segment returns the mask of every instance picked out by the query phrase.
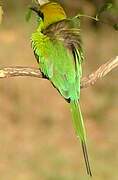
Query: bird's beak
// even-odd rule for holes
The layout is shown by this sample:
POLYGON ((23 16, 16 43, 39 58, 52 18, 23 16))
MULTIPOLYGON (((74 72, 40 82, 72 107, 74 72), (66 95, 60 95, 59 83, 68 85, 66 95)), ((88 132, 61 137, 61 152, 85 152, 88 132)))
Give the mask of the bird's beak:
POLYGON ((37 0, 38 2, 41 6, 51 1, 49 0, 37 0))

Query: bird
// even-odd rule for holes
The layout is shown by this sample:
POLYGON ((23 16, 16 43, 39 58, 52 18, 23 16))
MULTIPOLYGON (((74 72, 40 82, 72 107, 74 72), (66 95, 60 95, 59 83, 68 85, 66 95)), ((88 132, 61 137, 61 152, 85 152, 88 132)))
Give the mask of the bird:
POLYGON ((36 30, 32 33, 31 38, 31 46, 33 50, 36 59, 38 63, 38 67, 40 70, 44 78, 48 79, 66 101, 70 104, 70 108, 72 115, 72 120, 75 131, 76 136, 80 141, 83 153, 83 157, 84 157, 87 174, 92 177, 92 173, 89 160, 87 149, 87 143, 86 130, 84 124, 83 118, 80 105, 80 93, 82 73, 82 64, 84 57, 80 32, 80 20, 77 16, 71 17, 67 17, 66 12, 60 3, 48 0, 39 0, 40 4, 30 7, 31 10, 37 14, 38 23, 37 24, 36 30))

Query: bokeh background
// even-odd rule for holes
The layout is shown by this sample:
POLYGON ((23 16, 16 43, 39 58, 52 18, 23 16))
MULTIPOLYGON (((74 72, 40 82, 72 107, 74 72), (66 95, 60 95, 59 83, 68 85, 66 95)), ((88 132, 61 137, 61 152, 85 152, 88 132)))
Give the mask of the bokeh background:
MULTIPOLYGON (((72 126, 71 117, 69 106, 47 80, 25 77, 20 78, 2 79, 0 81, 0 180, 85 180, 89 179, 86 174, 86 172, 80 145, 75 136, 74 130, 72 126)), ((95 84, 93 87, 90 87, 81 91, 81 104, 87 131, 88 141, 88 146, 93 174, 93 179, 98 180, 118 180, 118 70, 115 69, 103 79, 95 84)), ((32 52, 30 42, 31 33, 35 30, 36 25, 34 16, 28 24, 25 20, 25 14, 30 1, 26 0, 17 1, 13 0, 7 0, 3 2, 4 10, 4 16, 2 25, 0 27, 0 66, 14 65, 37 67, 37 64, 32 52)), ((118 54, 118 32, 106 25, 95 25, 91 20, 83 19, 82 22, 82 31, 83 45, 85 52, 86 59, 84 63, 83 62, 84 76, 95 70, 97 67, 118 54)), ((98 6, 102 5, 103 0, 88 1, 70 0, 61 1, 64 5, 68 15, 74 15, 81 10, 85 13, 90 15, 94 15, 98 6)))

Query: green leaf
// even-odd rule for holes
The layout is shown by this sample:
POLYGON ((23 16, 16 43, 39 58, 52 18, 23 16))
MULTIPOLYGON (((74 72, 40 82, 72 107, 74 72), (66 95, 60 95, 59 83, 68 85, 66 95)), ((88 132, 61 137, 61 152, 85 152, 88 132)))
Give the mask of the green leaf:
POLYGON ((113 8, 113 4, 111 3, 105 3, 98 11, 96 17, 98 20, 99 18, 99 16, 104 12, 109 10, 113 8))
POLYGON ((0 25, 2 21, 3 11, 2 6, 0 6, 0 25))
POLYGON ((114 24, 113 27, 117 32, 118 30, 118 24, 114 24))
POLYGON ((25 18, 27 22, 31 19, 32 14, 32 10, 30 9, 31 7, 36 5, 39 6, 38 0, 32 0, 30 5, 29 5, 27 10, 26 13, 25 18))
POLYGON ((27 22, 31 19, 32 11, 29 7, 26 13, 25 18, 27 22))
POLYGON ((113 5, 112 3, 107 3, 101 7, 99 11, 99 13, 101 13, 110 9, 114 6, 113 5))

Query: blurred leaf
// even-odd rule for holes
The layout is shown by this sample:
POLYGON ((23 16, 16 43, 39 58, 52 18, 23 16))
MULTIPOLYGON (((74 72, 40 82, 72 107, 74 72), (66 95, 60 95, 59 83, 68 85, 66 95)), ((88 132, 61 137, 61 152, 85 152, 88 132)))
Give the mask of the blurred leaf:
POLYGON ((118 31, 118 24, 114 24, 113 26, 116 31, 118 31))
POLYGON ((104 12, 109 10, 113 8, 113 4, 111 3, 105 3, 98 11, 96 17, 98 20, 99 18, 99 16, 104 12))
POLYGON ((0 25, 2 21, 3 11, 2 6, 0 6, 0 25))
POLYGON ((115 21, 114 23, 114 19, 118 19, 116 17, 118 14, 118 6, 114 3, 105 3, 98 11, 96 17, 97 20, 105 24, 107 24, 112 27, 116 30, 118 31, 118 24, 116 20, 115 21), (107 16, 101 16, 102 14, 103 13, 107 11, 107 13, 108 11, 107 16), (106 21, 101 20, 105 18, 107 17, 108 20, 107 21, 105 20, 106 21))
POLYGON ((29 7, 26 13, 25 18, 27 22, 31 19, 32 11, 29 7))
POLYGON ((35 5, 39 5, 38 2, 38 0, 32 0, 30 5, 28 6, 28 10, 26 12, 25 18, 27 22, 31 19, 32 14, 32 10, 29 8, 35 5))

